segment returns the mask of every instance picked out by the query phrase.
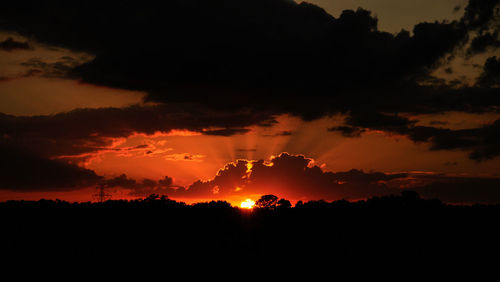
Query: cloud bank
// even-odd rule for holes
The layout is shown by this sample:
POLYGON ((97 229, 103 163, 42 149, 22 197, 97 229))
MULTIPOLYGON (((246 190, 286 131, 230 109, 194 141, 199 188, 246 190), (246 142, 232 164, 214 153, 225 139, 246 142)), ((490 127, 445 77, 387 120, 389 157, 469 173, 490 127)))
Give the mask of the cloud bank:
MULTIPOLYGON (((172 1, 160 6, 158 2, 88 1, 76 4, 52 0, 5 3, 0 14, 3 20, 0 29, 20 34, 42 43, 94 54, 95 58, 83 64, 48 65, 38 61, 25 62, 47 76, 65 77, 97 85, 144 91, 148 93, 147 100, 159 103, 193 104, 198 106, 185 110, 194 113, 201 107, 227 113, 248 110, 265 114, 292 114, 307 120, 338 113, 350 114, 355 119, 367 112, 376 117, 401 113, 421 114, 451 111, 484 112, 496 111, 500 105, 497 59, 492 57, 486 61, 483 73, 475 85, 447 84, 431 75, 433 71, 465 53, 471 56, 493 50, 498 47, 499 25, 499 0, 469 0, 463 16, 459 20, 416 24, 411 33, 405 30, 395 34, 379 31, 377 18, 365 9, 343 11, 337 19, 315 5, 287 0, 262 0, 172 1)), ((470 152, 473 159, 483 160, 498 156, 490 145, 442 146, 432 142, 444 133, 451 143, 463 143, 463 132, 448 134, 432 128, 413 128, 405 131, 419 131, 415 133, 403 133, 413 140, 423 133, 423 142, 431 142, 433 149, 459 148, 470 152)), ((359 136, 364 129, 372 129, 368 123, 352 126, 349 121, 339 130, 347 136, 359 136)), ((206 133, 225 136, 246 132, 244 128, 225 128, 206 133)), ((218 122, 206 117, 205 125, 217 126, 218 122)), ((131 129, 137 125, 124 116, 122 123, 129 122, 131 129)), ((388 123, 377 128, 393 127, 392 120, 388 123)), ((489 131, 478 128, 478 132, 489 131)), ((137 110, 129 115, 139 114, 137 110)))

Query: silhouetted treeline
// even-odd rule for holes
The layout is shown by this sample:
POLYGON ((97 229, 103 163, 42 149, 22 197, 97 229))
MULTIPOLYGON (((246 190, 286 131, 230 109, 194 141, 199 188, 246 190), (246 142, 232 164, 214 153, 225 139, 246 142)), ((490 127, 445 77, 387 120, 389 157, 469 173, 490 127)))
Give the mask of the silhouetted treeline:
POLYGON ((55 264, 68 263, 96 268, 101 266, 108 270, 117 265, 129 270, 138 269, 156 274, 182 272, 186 279, 192 275, 210 276, 219 280, 240 280, 227 271, 239 271, 243 276, 257 281, 288 280, 299 277, 308 277, 305 281, 332 280, 391 280, 404 281, 440 278, 444 281, 453 280, 482 280, 496 270, 500 248, 499 239, 500 205, 477 205, 469 206, 447 205, 436 199, 430 200, 421 199, 416 193, 406 192, 399 196, 375 197, 365 201, 351 202, 343 200, 331 202, 321 201, 298 202, 293 208, 288 201, 267 195, 256 202, 262 206, 251 211, 236 208, 223 200, 189 205, 156 195, 135 201, 111 200, 101 203, 72 203, 48 200, 32 201, 9 201, 0 203, 2 255, 10 261, 24 264, 45 262, 54 260, 55 264))

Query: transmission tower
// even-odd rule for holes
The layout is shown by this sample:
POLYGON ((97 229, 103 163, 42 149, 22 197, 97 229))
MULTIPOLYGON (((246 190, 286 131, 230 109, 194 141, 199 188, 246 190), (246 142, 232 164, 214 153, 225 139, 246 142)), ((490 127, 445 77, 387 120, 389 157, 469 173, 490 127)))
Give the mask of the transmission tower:
POLYGON ((97 189, 97 193, 93 195, 95 199, 97 199, 98 202, 102 203, 111 198, 111 194, 106 193, 105 191, 106 185, 101 183, 102 184, 98 184, 96 188, 97 189))

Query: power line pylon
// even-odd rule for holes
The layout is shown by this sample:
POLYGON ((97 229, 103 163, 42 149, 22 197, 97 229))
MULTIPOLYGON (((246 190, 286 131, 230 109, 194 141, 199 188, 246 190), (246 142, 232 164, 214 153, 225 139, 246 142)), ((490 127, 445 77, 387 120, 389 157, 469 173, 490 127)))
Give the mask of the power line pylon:
POLYGON ((111 194, 106 193, 105 191, 106 185, 101 183, 97 185, 97 192, 98 193, 94 194, 94 198, 96 198, 98 202, 102 203, 111 198, 111 194))

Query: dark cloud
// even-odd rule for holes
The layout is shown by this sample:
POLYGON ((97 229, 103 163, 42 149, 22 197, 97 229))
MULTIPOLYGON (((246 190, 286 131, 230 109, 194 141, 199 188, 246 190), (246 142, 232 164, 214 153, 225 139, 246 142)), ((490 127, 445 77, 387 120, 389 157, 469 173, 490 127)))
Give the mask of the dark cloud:
POLYGON ((10 37, 5 40, 0 42, 0 50, 6 51, 21 50, 26 50, 31 49, 31 46, 27 43, 29 42, 23 42, 17 41, 10 37))
POLYGON ((244 128, 226 128, 224 129, 219 129, 207 130, 203 131, 203 134, 207 135, 220 136, 230 136, 240 134, 244 134, 250 131, 250 129, 244 128))
POLYGON ((484 65, 483 71, 481 75, 478 80, 478 84, 482 86, 495 87, 500 87, 500 59, 498 59, 494 56, 487 59, 484 65))
POLYGON ((470 33, 491 30, 499 0, 470 1, 463 18, 458 21, 448 22, 420 23, 413 28, 413 35, 404 30, 395 35, 379 31, 376 18, 364 9, 343 11, 337 19, 315 5, 287 0, 265 0, 171 1, 160 7, 158 2, 89 1, 81 5, 64 4, 54 0, 46 2, 30 1, 21 5, 13 1, 4 5, 0 15, 5 19, 0 28, 17 32, 47 44, 88 52, 95 55, 95 59, 72 70, 70 76, 92 84, 147 91, 149 101, 164 102, 190 102, 225 110, 246 107, 278 113, 291 113, 310 120, 326 114, 354 110, 369 105, 377 109, 387 107, 385 101, 393 99, 391 111, 396 111, 403 105, 413 111, 432 108, 436 111, 444 110, 439 103, 430 105, 415 92, 425 92, 428 88, 421 88, 418 83, 452 54, 467 43, 470 33))
POLYGON ((345 123, 352 126, 358 126, 363 125, 363 126, 371 129, 387 131, 400 131, 402 128, 406 128, 415 124, 415 121, 411 121, 407 118, 396 115, 397 114, 391 115, 383 114, 372 112, 360 112, 358 113, 353 113, 348 117, 346 118, 345 123))
POLYGON ((172 187, 173 185, 173 178, 169 177, 170 176, 165 176, 164 178, 159 180, 158 182, 159 186, 166 188, 172 187))
MULTIPOLYGON (((236 33, 225 28, 218 28, 216 34, 200 43, 200 30, 195 30, 193 36, 199 39, 192 45, 204 47, 190 52, 174 50, 168 51, 154 52, 135 45, 133 50, 112 50, 75 69, 73 75, 91 83, 147 91, 149 100, 159 102, 188 102, 199 103, 220 109, 249 107, 299 115, 306 119, 311 119, 325 114, 353 108, 352 99, 367 101, 366 92, 387 92, 387 87, 411 87, 414 80, 424 76, 439 64, 439 60, 449 53, 466 38, 466 30, 458 23, 423 23, 415 26, 414 35, 404 32, 394 36, 377 30, 377 20, 366 10, 344 11, 338 19, 328 16, 320 8, 306 12, 311 17, 297 16, 312 7, 305 5, 287 4, 276 18, 256 25, 240 22, 251 16, 264 17, 261 13, 274 12, 265 10, 254 15, 244 15, 235 23, 228 23, 224 26, 242 25, 251 30, 246 33, 236 33), (131 52, 140 53, 137 58, 129 56, 131 52), (278 31, 269 35, 269 29, 278 31), (215 40, 214 46, 206 44, 215 40)), ((228 11, 218 10, 221 19, 226 20, 228 11)), ((178 50, 191 49, 186 45, 178 50)), ((398 94, 395 90, 392 95, 398 94)))
MULTIPOLYGON (((164 105, 148 106, 134 106, 123 108, 80 109, 69 112, 43 116, 15 116, 0 114, 0 148, 3 154, 1 171, 0 189, 31 190, 74 189, 96 185, 101 178, 93 172, 70 163, 72 161, 81 161, 100 151, 119 151, 148 150, 148 145, 144 144, 126 148, 110 148, 116 138, 127 137, 135 133, 154 134, 158 132, 167 133, 174 129, 195 131, 202 134, 226 136, 247 132, 245 127, 253 125, 269 126, 275 122, 272 115, 261 112, 242 111, 234 112, 217 112, 193 106, 176 104, 175 106, 164 105), (219 129, 209 129, 214 126, 219 129)), ((140 182, 122 175, 116 178, 104 181, 107 187, 121 187, 130 190, 130 195, 143 196, 153 193, 166 193, 165 189, 175 187, 166 178, 157 183, 153 180, 144 180, 140 182)), ((192 155, 186 154, 184 159, 194 159, 192 155)))
POLYGON ((281 136, 289 136, 293 134, 293 132, 291 131, 281 131, 283 132, 279 132, 278 135, 281 136))
POLYGON ((97 175, 93 171, 60 161, 41 158, 19 150, 10 147, 0 146, 0 189, 20 191, 64 191, 82 188, 94 185, 103 178, 97 175))
POLYGON ((469 55, 473 55, 486 52, 487 50, 491 48, 495 49, 499 47, 500 47, 500 39, 498 31, 492 32, 494 33, 487 32, 483 34, 477 36, 471 41, 471 45, 467 51, 469 55))
POLYGON ((128 178, 124 173, 114 178, 104 180, 100 182, 106 188, 119 188, 127 190, 129 195, 136 197, 146 197, 153 194, 165 195, 173 190, 171 189, 177 189, 181 186, 174 185, 172 177, 166 176, 158 181, 154 180, 145 178, 141 182, 131 178, 128 178))
POLYGON ((190 105, 177 105, 134 106, 118 108, 79 109, 68 112, 44 116, 15 116, 0 114, 0 144, 5 144, 19 148, 40 156, 47 157, 72 156, 106 150, 112 143, 114 138, 127 137, 135 133, 153 134, 157 132, 167 133, 175 129, 196 131, 203 134, 225 136, 247 132, 245 127, 253 125, 269 126, 275 122, 273 115, 260 112, 245 111, 231 112, 218 112, 190 105), (214 125, 218 129, 211 129, 214 125))
POLYGON ((83 64, 78 60, 74 59, 73 57, 67 56, 62 56, 58 61, 52 62, 46 62, 38 58, 32 58, 20 64, 29 68, 25 75, 26 77, 40 75, 46 77, 54 77, 65 78, 69 72, 77 66, 83 64))
POLYGON ((271 137, 286 136, 290 136, 294 133, 292 131, 284 130, 286 131, 281 131, 274 134, 264 134, 261 136, 266 137, 271 137))
POLYGON ((374 130, 406 136, 411 140, 415 142, 429 142, 431 150, 461 150, 470 151, 469 157, 477 161, 481 161, 500 156, 500 119, 490 124, 478 128, 454 130, 450 129, 416 125, 416 120, 410 120, 407 118, 395 115, 390 115, 375 113, 361 112, 363 113, 353 113, 345 119, 346 126, 334 127, 327 130, 332 131, 336 131, 341 133, 347 137, 358 137, 367 130, 374 130))
POLYGON ((479 178, 467 179, 462 178, 457 182, 438 182, 421 187, 412 188, 412 190, 418 193, 423 197, 428 198, 438 198, 444 202, 459 203, 483 203, 496 204, 500 203, 500 179, 483 179, 479 178))
POLYGON ((431 72, 444 65, 470 45, 477 52, 485 48, 495 48, 487 37, 497 35, 499 0, 469 0, 463 17, 457 21, 426 22, 415 25, 412 33, 403 30, 397 34, 378 31, 378 19, 364 9, 342 11, 339 17, 333 17, 317 6, 286 0, 190 0, 172 0, 160 7, 157 1, 87 1, 78 5, 59 0, 45 1, 11 1, 2 5, 0 29, 18 33, 41 43, 91 53, 95 58, 77 67, 65 61, 48 63, 37 60, 25 62, 33 74, 73 78, 93 84, 148 92, 147 101, 170 104, 141 108, 82 110, 46 117, 0 117, 2 142, 16 145, 44 156, 72 155, 93 152, 110 144, 110 137, 125 137, 134 132, 151 133, 176 129, 189 129, 209 135, 227 136, 246 133, 251 125, 273 125, 273 115, 287 113, 309 120, 336 113, 350 113, 346 124, 329 129, 350 136, 359 136, 366 128, 404 135, 417 142, 429 142, 432 149, 459 149, 471 151, 471 159, 484 160, 498 155, 496 134, 497 124, 469 130, 452 130, 418 125, 398 114, 403 113, 433 113, 451 111, 483 112, 497 110, 500 105, 500 88, 496 87, 495 68, 497 61, 489 60, 477 85, 463 86, 432 77, 431 72))
POLYGON ((106 187, 112 187, 110 188, 117 187, 133 189, 137 187, 138 185, 137 180, 128 178, 125 174, 122 174, 114 178, 108 179, 102 182, 101 183, 106 187))
POLYGON ((489 49, 495 49, 500 47, 500 17, 499 0, 470 0, 467 7, 465 9, 465 13, 463 20, 465 23, 475 30, 476 36, 471 40, 471 44, 467 51, 469 55, 473 55, 487 51, 489 49))
POLYGON ((447 125, 450 123, 446 121, 432 120, 434 121, 430 121, 430 125, 440 125, 442 126, 447 125))
POLYGON ((479 31, 484 30, 488 28, 493 24, 498 23, 493 21, 498 19, 499 13, 498 6, 500 1, 496 0, 469 0, 468 4, 465 8, 465 14, 463 18, 463 21, 472 28, 478 29, 479 31))
POLYGON ((363 132, 365 132, 365 129, 359 127, 347 126, 338 126, 334 127, 328 128, 328 131, 333 132, 340 132, 343 136, 348 137, 360 137, 363 132))
POLYGON ((437 198, 445 202, 458 203, 484 203, 495 204, 500 203, 500 178, 461 177, 457 177, 442 175, 416 175, 412 179, 418 183, 409 186, 408 189, 415 191, 425 198, 437 198))

